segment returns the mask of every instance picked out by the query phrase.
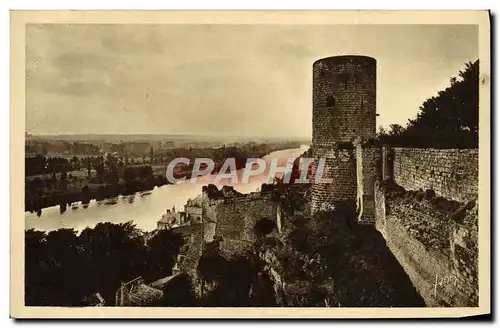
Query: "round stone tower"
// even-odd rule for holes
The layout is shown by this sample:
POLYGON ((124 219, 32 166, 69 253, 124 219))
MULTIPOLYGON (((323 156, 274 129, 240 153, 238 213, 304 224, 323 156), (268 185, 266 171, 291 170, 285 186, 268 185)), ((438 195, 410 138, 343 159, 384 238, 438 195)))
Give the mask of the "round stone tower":
POLYGON ((338 201, 356 201, 356 162, 353 141, 358 137, 365 140, 375 137, 376 131, 376 60, 370 57, 362 56, 336 56, 320 59, 313 64, 313 153, 315 160, 313 167, 311 208, 312 212, 316 212, 324 207, 329 208, 338 201), (332 183, 315 180, 321 157, 326 161, 322 175, 323 179, 333 179, 332 183))

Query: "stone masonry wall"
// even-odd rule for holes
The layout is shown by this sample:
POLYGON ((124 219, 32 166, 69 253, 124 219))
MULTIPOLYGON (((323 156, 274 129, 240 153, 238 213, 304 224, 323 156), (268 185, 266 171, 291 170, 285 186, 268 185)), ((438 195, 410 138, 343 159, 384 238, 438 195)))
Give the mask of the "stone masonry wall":
POLYGON ((315 179, 319 161, 321 157, 326 159, 325 166, 322 177, 325 179, 333 179, 333 183, 323 183, 313 182, 311 189, 311 209, 312 213, 320 211, 330 204, 340 201, 354 201, 356 198, 356 166, 355 151, 351 149, 336 149, 323 152, 318 152, 318 158, 315 159, 312 170, 312 179, 315 179))
POLYGON ((368 139, 374 137, 376 132, 376 62, 373 58, 361 56, 338 56, 318 60, 313 65, 313 148, 323 147, 328 148, 338 141, 352 141, 359 136, 368 139))
POLYGON ((312 148, 315 161, 313 165, 313 175, 316 171, 320 157, 326 158, 325 176, 334 178, 333 184, 313 182, 311 202, 311 209, 312 213, 319 211, 326 206, 339 201, 356 201, 356 164, 353 152, 347 149, 339 149, 339 144, 352 142, 358 137, 369 139, 375 137, 376 127, 376 59, 364 56, 337 56, 320 59, 313 64, 313 124, 312 148))
POLYGON ((399 185, 408 190, 420 190, 433 189, 437 194, 446 198, 462 202, 466 202, 477 197, 478 189, 478 149, 429 149, 407 148, 394 148, 393 171, 393 177, 395 182, 399 185))
POLYGON ((374 197, 375 191, 375 182, 379 179, 380 165, 380 156, 381 152, 380 148, 376 147, 367 146, 357 142, 356 145, 356 160, 357 182, 357 202, 358 222, 364 224, 373 224, 375 221, 375 201, 374 197))
POLYGON ((255 222, 263 218, 268 218, 276 221, 277 211, 277 204, 265 198, 259 199, 245 199, 234 201, 229 201, 218 204, 216 209, 217 219, 216 236, 222 236, 223 238, 234 239, 253 242, 255 240, 254 231, 255 222))
POLYGON ((380 181, 376 181, 375 184, 374 196, 375 200, 375 227, 383 236, 387 241, 385 228, 386 222, 386 209, 385 196, 385 192, 381 185, 380 181))
POLYGON ((468 211, 463 224, 453 224, 451 227, 451 241, 450 243, 451 255, 457 279, 457 286, 460 292, 470 297, 470 302, 467 304, 473 304, 477 307, 478 301, 478 215, 477 201, 475 207, 468 211))
POLYGON ((203 192, 201 197, 202 211, 202 218, 204 230, 204 234, 203 239, 206 244, 215 240, 219 240, 219 245, 222 253, 228 256, 235 254, 243 254, 245 249, 253 245, 255 240, 254 227, 256 222, 261 219, 266 218, 270 219, 276 222, 278 211, 278 203, 272 200, 273 195, 259 192, 229 196, 228 197, 219 195, 214 197, 209 196, 207 192, 203 192))
POLYGON ((458 223, 452 220, 436 220, 436 218, 415 210, 410 206, 386 197, 378 184, 375 191, 375 198, 377 211, 375 226, 383 235, 389 248, 402 266, 428 306, 434 307, 438 306, 471 307, 478 306, 478 292, 477 267, 478 263, 477 242, 477 206, 471 210, 467 210, 464 222, 458 223))
POLYGON ((203 227, 201 223, 191 224, 186 226, 182 226, 178 228, 174 228, 174 231, 182 236, 184 240, 184 244, 180 251, 178 258, 178 266, 180 271, 192 274, 195 274, 198 265, 198 261, 202 254, 203 244, 203 227))

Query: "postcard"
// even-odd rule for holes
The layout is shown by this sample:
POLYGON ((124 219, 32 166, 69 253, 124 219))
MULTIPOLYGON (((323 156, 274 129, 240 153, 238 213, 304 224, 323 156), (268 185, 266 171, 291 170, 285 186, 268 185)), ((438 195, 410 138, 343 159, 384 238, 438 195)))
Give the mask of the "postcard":
POLYGON ((11 11, 11 318, 390 318, 467 317, 490 314, 490 12, 484 11, 11 11))

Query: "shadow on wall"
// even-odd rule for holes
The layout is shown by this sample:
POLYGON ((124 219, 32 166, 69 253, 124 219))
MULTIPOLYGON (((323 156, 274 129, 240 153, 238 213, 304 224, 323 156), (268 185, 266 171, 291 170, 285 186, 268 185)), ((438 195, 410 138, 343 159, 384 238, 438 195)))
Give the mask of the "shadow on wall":
MULTIPOLYGON (((326 283, 327 289, 331 289, 329 297, 333 303, 343 307, 423 307, 425 303, 416 290, 404 270, 388 248, 382 235, 371 225, 357 225, 355 215, 355 203, 339 203, 335 211, 317 213, 314 217, 303 220, 296 218, 290 223, 293 227, 288 233, 287 239, 294 250, 298 251, 300 255, 292 257, 310 264, 298 271, 293 265, 294 261, 290 262, 291 268, 285 267, 284 272, 288 284, 294 286, 301 281, 320 285, 326 283)), ((294 293, 288 290, 289 294, 294 293)))

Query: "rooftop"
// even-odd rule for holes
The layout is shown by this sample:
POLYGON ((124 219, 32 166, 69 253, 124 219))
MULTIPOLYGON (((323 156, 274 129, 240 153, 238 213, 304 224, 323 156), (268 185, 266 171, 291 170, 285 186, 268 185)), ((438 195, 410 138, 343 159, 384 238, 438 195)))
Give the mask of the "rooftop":
POLYGON ((195 207, 202 207, 202 196, 200 195, 199 194, 196 198, 192 199, 188 199, 187 203, 186 201, 186 206, 195 207))
POLYGON ((163 292, 160 290, 142 283, 135 286, 130 290, 130 293, 137 297, 146 302, 149 302, 160 298, 163 296, 163 292))
POLYGON ((182 220, 181 219, 185 214, 185 212, 172 212, 169 210, 167 210, 167 212, 163 214, 161 219, 157 222, 161 223, 176 224, 180 224, 182 220))

